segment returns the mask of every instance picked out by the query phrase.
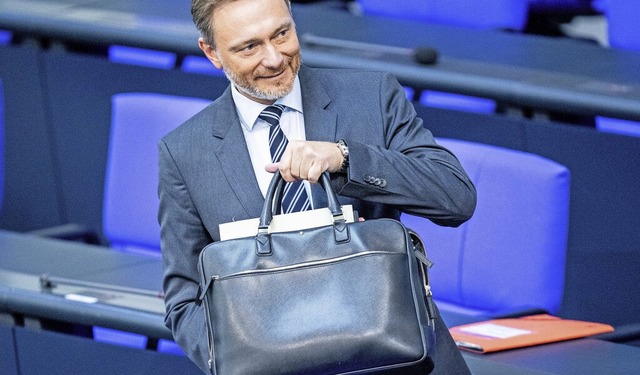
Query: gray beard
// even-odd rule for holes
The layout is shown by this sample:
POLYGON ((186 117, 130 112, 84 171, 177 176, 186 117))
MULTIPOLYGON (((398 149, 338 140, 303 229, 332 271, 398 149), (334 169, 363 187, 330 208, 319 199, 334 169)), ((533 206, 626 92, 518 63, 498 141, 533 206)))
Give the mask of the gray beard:
POLYGON ((289 94, 293 89, 293 83, 288 87, 283 88, 279 90, 265 91, 257 89, 257 88, 239 84, 237 77, 233 73, 226 71, 228 70, 223 69, 223 71, 228 80, 235 86, 238 91, 250 97, 256 98, 262 100, 271 101, 275 101, 289 94))

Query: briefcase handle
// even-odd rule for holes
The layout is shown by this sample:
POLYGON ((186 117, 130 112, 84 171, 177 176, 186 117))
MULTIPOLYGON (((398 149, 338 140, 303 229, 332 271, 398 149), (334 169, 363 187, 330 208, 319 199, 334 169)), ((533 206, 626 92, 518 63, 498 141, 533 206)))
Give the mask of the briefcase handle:
MULTIPOLYGON (((274 210, 281 205, 282 199, 282 193, 285 182, 280 173, 275 173, 267 190, 261 215, 259 220, 258 233, 256 237, 257 249, 257 254, 267 256, 271 254, 269 226, 273 217, 274 210)), ((329 173, 325 172, 321 175, 320 182, 327 196, 328 207, 333 219, 334 234, 336 243, 341 243, 349 241, 349 235, 348 226, 336 194, 331 185, 329 173)))

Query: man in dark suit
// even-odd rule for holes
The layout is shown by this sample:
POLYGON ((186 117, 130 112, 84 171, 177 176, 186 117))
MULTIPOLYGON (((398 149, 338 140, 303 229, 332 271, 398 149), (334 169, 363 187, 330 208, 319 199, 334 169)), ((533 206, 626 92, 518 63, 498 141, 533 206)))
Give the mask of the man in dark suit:
MULTIPOLYGON (((203 371, 209 372, 209 355, 203 308, 196 303, 198 288, 197 258, 202 248, 210 242, 220 240, 218 224, 260 216, 266 188, 274 172, 281 173, 286 181, 302 180, 314 208, 324 207, 325 195, 316 183, 323 172, 328 171, 342 204, 351 204, 363 219, 386 217, 398 219, 401 212, 424 216, 441 225, 458 226, 472 216, 476 202, 475 188, 454 155, 437 144, 416 113, 398 82, 389 74, 340 70, 314 69, 302 66, 299 44, 288 0, 192 0, 192 15, 201 35, 199 46, 215 66, 224 70, 232 84, 215 102, 159 141, 160 181, 159 186, 162 251, 165 268, 164 284, 167 313, 166 323, 185 352, 203 371), (285 106, 279 123, 289 142, 279 163, 272 163, 269 151, 269 125, 258 116, 264 108, 275 103, 285 106)), ((439 318, 434 373, 464 374, 469 371, 439 318)))

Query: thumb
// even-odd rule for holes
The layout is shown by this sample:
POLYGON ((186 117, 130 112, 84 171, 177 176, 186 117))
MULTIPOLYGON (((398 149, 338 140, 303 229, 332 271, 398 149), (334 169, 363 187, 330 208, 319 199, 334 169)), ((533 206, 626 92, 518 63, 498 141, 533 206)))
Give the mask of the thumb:
POLYGON ((278 171, 279 169, 279 163, 269 163, 265 165, 265 170, 270 173, 274 173, 278 171))

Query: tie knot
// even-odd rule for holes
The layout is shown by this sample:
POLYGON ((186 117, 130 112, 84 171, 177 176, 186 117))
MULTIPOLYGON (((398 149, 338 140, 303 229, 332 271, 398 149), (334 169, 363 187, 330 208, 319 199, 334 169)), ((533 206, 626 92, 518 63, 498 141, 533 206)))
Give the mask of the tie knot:
POLYGON ((271 105, 267 107, 263 110, 259 116, 259 118, 265 121, 271 125, 269 126, 274 126, 279 124, 280 118, 285 107, 284 105, 280 104, 274 104, 276 105, 271 105))

